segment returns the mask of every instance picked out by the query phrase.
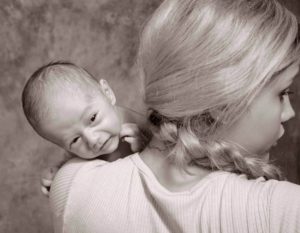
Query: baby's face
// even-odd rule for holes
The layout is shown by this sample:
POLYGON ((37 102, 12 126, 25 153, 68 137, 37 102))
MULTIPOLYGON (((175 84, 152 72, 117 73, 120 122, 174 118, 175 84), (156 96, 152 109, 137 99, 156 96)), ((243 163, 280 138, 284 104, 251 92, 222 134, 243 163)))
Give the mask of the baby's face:
POLYGON ((121 128, 121 119, 113 103, 100 92, 93 95, 93 97, 88 100, 84 95, 79 93, 75 96, 70 96, 64 95, 63 98, 56 98, 56 100, 51 100, 50 116, 43 123, 42 132, 42 136, 60 146, 66 150, 73 153, 82 158, 89 159, 97 157, 104 154, 109 154, 117 149, 119 142, 119 135, 121 128))

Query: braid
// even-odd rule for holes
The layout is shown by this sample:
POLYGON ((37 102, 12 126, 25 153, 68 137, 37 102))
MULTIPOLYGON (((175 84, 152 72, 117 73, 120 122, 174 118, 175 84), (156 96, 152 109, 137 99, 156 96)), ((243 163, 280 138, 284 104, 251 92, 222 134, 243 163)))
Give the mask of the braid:
MULTIPOLYGON (((278 168, 267 161, 263 159, 248 154, 242 153, 241 149, 231 144, 224 142, 213 141, 213 142, 200 144, 200 141, 196 147, 201 148, 206 151, 205 157, 200 157, 195 154, 189 154, 193 163, 199 166, 214 170, 221 170, 235 173, 240 174, 245 174, 249 179, 261 177, 263 176, 267 179, 275 179, 282 180, 281 174, 278 168)), ((188 144, 187 151, 190 151, 190 147, 188 144)), ((195 144, 193 149, 195 151, 195 144)))
POLYGON ((231 143, 225 142, 216 142, 216 141, 208 145, 206 145, 209 150, 208 154, 209 159, 216 168, 227 171, 231 172, 247 174, 248 178, 257 178, 262 176, 268 179, 276 179, 280 180, 282 179, 280 171, 277 167, 271 164, 266 160, 255 155, 251 154, 246 154, 238 147, 231 143))
MULTIPOLYGON (((163 121, 157 122, 155 126, 160 129, 153 135, 161 140, 170 151, 168 158, 180 167, 184 168, 188 164, 194 164, 200 167, 212 170, 221 170, 240 174, 244 174, 250 179, 261 177, 265 177, 267 179, 273 179, 282 180, 282 176, 280 170, 275 166, 271 164, 267 161, 261 158, 256 155, 247 153, 238 146, 224 141, 212 140, 214 139, 201 140, 201 135, 200 137, 195 134, 195 130, 200 131, 199 128, 193 127, 180 127, 180 124, 168 121, 163 121)), ((164 120, 168 118, 160 118, 164 120)), ((154 119, 152 115, 152 120, 154 119)))

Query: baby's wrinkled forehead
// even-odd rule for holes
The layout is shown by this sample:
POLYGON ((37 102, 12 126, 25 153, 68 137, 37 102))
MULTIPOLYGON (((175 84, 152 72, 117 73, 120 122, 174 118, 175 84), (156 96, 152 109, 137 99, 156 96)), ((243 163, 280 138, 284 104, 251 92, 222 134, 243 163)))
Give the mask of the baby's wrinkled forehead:
POLYGON ((98 87, 98 82, 89 74, 84 70, 80 69, 76 67, 59 67, 59 66, 51 69, 48 73, 48 77, 46 82, 47 82, 49 86, 60 87, 58 86, 64 87, 68 87, 76 89, 81 89, 82 87, 82 90, 86 91, 86 88, 90 89, 94 89, 98 87))
POLYGON ((69 71, 71 72, 57 73, 55 69, 54 71, 48 74, 53 77, 47 79, 45 90, 45 94, 48 99, 62 97, 69 97, 67 96, 74 97, 79 96, 81 97, 90 98, 94 95, 101 93, 100 87, 97 81, 89 77, 83 77, 87 75, 77 72, 69 71))
POLYGON ((81 106, 92 101, 96 97, 98 98, 103 96, 102 92, 101 92, 100 88, 87 84, 79 83, 73 82, 75 83, 56 82, 48 86, 44 91, 44 93, 40 100, 40 109, 44 117, 48 118, 52 116, 55 118, 57 111, 62 112, 67 111, 70 107, 75 106, 81 106))
POLYGON ((54 85, 50 87, 49 88, 45 93, 43 102, 50 108, 61 107, 61 106, 70 105, 79 105, 85 103, 90 102, 95 98, 104 97, 100 89, 101 88, 94 87, 88 86, 90 85, 85 85, 73 83, 74 84, 65 85, 61 85, 61 84, 57 86, 54 85))

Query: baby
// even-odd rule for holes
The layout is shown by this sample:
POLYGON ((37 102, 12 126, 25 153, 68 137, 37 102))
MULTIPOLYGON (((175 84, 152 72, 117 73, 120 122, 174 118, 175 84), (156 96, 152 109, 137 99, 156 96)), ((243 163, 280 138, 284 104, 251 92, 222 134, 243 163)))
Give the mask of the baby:
POLYGON ((23 110, 30 124, 39 135, 64 149, 72 155, 75 155, 84 159, 91 159, 101 156, 101 159, 112 161, 140 150, 144 145, 147 140, 147 134, 138 128, 145 124, 145 117, 134 111, 116 105, 116 98, 113 91, 105 80, 96 81, 87 71, 69 62, 55 62, 44 66, 35 71, 25 85, 22 95, 23 110))

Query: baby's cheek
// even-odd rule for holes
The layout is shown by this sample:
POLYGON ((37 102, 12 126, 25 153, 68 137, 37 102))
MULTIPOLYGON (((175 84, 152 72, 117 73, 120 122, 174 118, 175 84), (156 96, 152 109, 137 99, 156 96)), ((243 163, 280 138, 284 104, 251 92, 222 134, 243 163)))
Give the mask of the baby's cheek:
POLYGON ((88 155, 86 148, 85 148, 82 146, 81 146, 77 148, 74 148, 70 151, 75 154, 81 158, 82 158, 86 159, 88 155))

